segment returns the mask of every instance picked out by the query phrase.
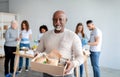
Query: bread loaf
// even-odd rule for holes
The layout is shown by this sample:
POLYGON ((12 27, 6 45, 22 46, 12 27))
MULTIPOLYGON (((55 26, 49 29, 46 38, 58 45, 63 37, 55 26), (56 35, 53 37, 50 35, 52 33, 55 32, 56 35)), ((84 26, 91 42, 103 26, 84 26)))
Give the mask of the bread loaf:
POLYGON ((59 66, 58 65, 58 60, 56 59, 48 59, 47 63, 51 65, 59 66))
POLYGON ((49 58, 54 58, 59 60, 62 56, 61 55, 59 52, 60 51, 58 51, 54 49, 54 50, 51 51, 48 55, 49 58))
POLYGON ((35 60, 35 62, 40 63, 44 63, 46 61, 46 57, 42 56, 38 58, 35 60))

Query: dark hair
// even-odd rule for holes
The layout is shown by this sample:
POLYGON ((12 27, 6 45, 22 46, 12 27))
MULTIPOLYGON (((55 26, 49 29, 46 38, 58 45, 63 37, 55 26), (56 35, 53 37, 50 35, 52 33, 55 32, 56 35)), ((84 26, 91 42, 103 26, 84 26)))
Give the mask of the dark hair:
POLYGON ((23 25, 24 24, 25 24, 27 32, 29 29, 29 24, 27 20, 23 20, 21 24, 21 30, 24 30, 23 25))
POLYGON ((87 20, 86 24, 89 24, 94 22, 91 20, 87 20))
POLYGON ((48 29, 46 25, 41 25, 39 28, 40 33, 42 33, 42 31, 40 30, 45 29, 47 32, 48 30, 48 29))
POLYGON ((82 26, 82 30, 81 33, 83 38, 85 36, 84 32, 84 28, 82 23, 78 23, 76 27, 75 33, 78 34, 78 27, 81 26, 82 26))

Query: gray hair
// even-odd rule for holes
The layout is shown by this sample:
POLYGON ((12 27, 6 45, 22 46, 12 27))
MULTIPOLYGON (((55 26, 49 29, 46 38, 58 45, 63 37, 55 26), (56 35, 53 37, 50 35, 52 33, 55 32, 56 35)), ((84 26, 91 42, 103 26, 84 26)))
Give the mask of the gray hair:
POLYGON ((13 20, 12 19, 11 24, 15 23, 19 23, 18 22, 17 20, 13 20))

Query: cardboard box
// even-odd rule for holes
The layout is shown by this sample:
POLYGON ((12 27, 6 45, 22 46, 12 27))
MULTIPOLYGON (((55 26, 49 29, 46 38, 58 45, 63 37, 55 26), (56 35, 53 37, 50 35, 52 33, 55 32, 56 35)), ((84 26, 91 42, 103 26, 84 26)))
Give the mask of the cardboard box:
POLYGON ((35 62, 35 61, 37 58, 36 56, 33 60, 32 58, 31 65, 31 70, 35 70, 34 71, 46 73, 54 76, 64 76, 64 72, 66 67, 67 67, 67 65, 65 66, 56 66, 48 64, 44 64, 35 62))

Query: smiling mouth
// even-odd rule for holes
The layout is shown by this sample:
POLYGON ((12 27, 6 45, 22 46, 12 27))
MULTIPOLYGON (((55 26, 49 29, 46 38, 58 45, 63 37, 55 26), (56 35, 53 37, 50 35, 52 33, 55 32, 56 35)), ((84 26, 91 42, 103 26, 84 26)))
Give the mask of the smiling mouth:
POLYGON ((61 31, 60 30, 62 29, 61 26, 55 26, 55 30, 61 31))

